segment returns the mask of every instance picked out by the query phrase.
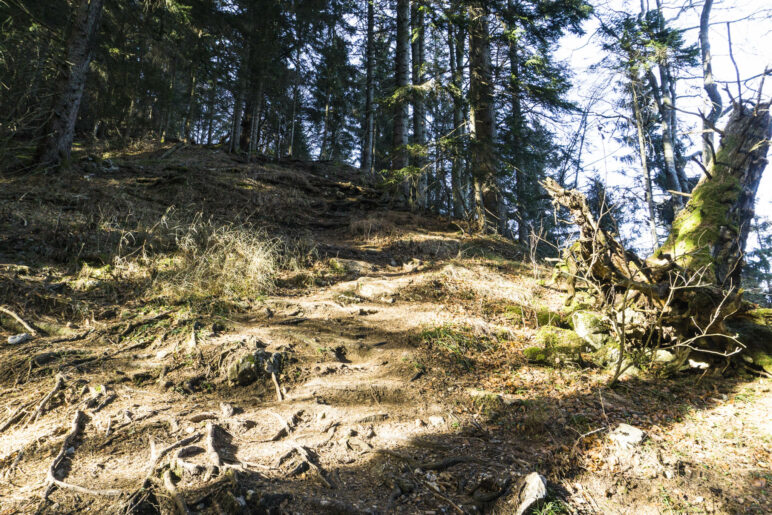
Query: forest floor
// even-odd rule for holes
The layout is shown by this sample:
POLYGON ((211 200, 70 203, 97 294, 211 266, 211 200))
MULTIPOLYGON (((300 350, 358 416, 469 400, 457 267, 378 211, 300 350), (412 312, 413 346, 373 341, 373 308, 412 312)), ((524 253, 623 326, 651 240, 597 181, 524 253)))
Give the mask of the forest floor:
POLYGON ((526 251, 500 238, 469 236, 459 224, 390 207, 383 190, 361 183, 355 170, 319 162, 246 163, 213 148, 164 146, 119 153, 109 162, 79 160, 64 174, 0 178, 0 302, 38 333, 25 342, 9 344, 7 338, 27 330, 7 312, 0 317, 0 514, 97 512, 300 513, 516 513, 519 478, 534 471, 548 478, 547 500, 531 509, 538 513, 771 513, 772 505, 772 383, 768 379, 691 374, 659 379, 654 368, 625 377, 613 390, 607 387, 609 372, 584 362, 548 366, 529 363, 523 354, 541 325, 564 325, 564 291, 550 281, 550 270, 530 261, 526 251), (242 358, 262 349, 261 357, 282 356, 274 379, 242 358), (645 438, 626 447, 612 438, 621 422, 645 431, 645 438))

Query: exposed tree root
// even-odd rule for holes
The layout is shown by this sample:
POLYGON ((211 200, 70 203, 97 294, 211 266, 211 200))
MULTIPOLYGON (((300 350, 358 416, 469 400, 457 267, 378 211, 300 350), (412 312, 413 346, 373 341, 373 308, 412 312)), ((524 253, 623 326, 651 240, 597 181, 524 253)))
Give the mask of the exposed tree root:
POLYGON ((172 478, 171 470, 167 469, 164 473, 163 478, 163 483, 165 488, 173 500, 178 511, 181 515, 187 515, 190 513, 186 503, 182 496, 178 492, 172 478))
POLYGON ((372 452, 388 455, 400 459, 408 463, 411 468, 419 468, 423 470, 442 471, 455 465, 462 463, 479 462, 480 460, 472 457, 460 456, 451 457, 437 461, 431 462, 421 463, 406 455, 389 449, 382 449, 376 449, 372 452))
POLYGON ((120 496, 122 492, 119 490, 94 490, 76 485, 70 484, 56 478, 57 470, 66 455, 67 451, 70 447, 81 431, 85 419, 85 415, 82 411, 77 410, 72 422, 70 431, 65 437, 58 453, 47 470, 45 482, 45 487, 37 512, 39 513, 45 508, 49 496, 56 487, 75 491, 83 494, 107 496, 120 496))
POLYGON ((35 423, 41 415, 49 402, 53 396, 59 392, 64 386, 64 378, 61 374, 57 374, 55 384, 53 389, 42 399, 37 408, 34 414, 31 418, 29 424, 35 423))
POLYGON ((194 442, 201 437, 201 433, 196 433, 188 437, 178 441, 160 450, 156 449, 154 444, 151 439, 151 453, 148 472, 137 490, 135 490, 119 510, 124 513, 129 513, 142 502, 147 494, 146 490, 150 485, 151 479, 155 473, 161 460, 167 454, 173 450, 187 445, 194 442))
POLYGON ((22 405, 13 412, 8 419, 0 425, 0 433, 1 433, 24 416, 26 408, 27 408, 33 404, 33 402, 29 402, 22 405))

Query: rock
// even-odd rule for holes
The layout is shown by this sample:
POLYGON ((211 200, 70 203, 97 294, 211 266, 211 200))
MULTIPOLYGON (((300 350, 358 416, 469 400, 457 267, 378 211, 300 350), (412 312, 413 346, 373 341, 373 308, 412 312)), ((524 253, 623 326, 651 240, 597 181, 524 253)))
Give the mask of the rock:
POLYGON ((535 336, 535 340, 538 346, 529 347, 523 350, 524 354, 529 361, 536 362, 546 362, 556 364, 564 362, 572 362, 580 359, 580 354, 588 349, 587 344, 574 331, 551 326, 541 326, 535 336))
POLYGON ((243 355, 229 366, 227 376, 230 381, 239 385, 244 386, 248 385, 263 377, 269 377, 273 373, 280 374, 283 357, 282 353, 271 353, 259 348, 254 352, 243 355))
POLYGON ((640 444, 646 436, 645 432, 643 430, 627 424, 621 423, 609 434, 609 438, 622 448, 631 448, 640 444))
POLYGON ((220 406, 221 412, 224 418, 229 418, 233 416, 235 411, 233 406, 230 404, 221 401, 220 406))
POLYGON ((585 311, 576 311, 571 316, 571 324, 575 333, 590 346, 597 350, 604 346, 610 338, 606 324, 601 316, 596 313, 585 311))
POLYGON ((429 418, 429 422, 434 426, 439 426, 444 424, 445 422, 444 418, 440 416, 430 416, 429 418))
POLYGON ((20 334, 9 336, 7 340, 8 344, 15 345, 23 343, 32 339, 31 335, 27 333, 20 333, 20 334))
POLYGON ((496 502, 497 509, 492 510, 497 513, 504 513, 518 515, 522 515, 528 511, 534 504, 546 498, 547 494, 547 483, 545 477, 535 472, 529 474, 520 478, 505 495, 496 502))
POLYGON ((654 363, 668 363, 672 362, 675 358, 675 354, 667 350, 662 349, 658 349, 655 353, 653 359, 654 363))
POLYGON ((426 424, 423 420, 419 419, 416 419, 415 422, 416 427, 421 427, 426 426, 426 424))

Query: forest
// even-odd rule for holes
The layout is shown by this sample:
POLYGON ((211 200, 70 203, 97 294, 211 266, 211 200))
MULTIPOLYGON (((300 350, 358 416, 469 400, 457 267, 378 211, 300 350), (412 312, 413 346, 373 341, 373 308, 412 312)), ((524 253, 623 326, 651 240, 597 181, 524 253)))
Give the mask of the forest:
POLYGON ((772 509, 772 201, 772 173, 766 173, 772 136, 772 54, 766 46, 772 9, 759 0, 0 0, 0 513, 652 513, 769 513, 772 509))

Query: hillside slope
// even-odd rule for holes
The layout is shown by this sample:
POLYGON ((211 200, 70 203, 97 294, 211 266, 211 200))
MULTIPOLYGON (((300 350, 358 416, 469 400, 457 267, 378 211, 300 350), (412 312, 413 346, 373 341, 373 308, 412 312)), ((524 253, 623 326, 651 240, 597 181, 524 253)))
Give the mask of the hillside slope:
POLYGON ((166 146, 112 156, 112 161, 82 160, 67 174, 0 179, 0 302, 39 333, 27 341, 6 345, 7 338, 26 330, 8 312, 2 315, 0 358, 0 513, 65 512, 326 513, 515 513, 522 477, 536 471, 548 479, 547 500, 534 509, 541 513, 770 513, 772 402, 769 380, 689 376, 665 381, 644 370, 609 391, 605 386, 609 374, 581 356, 548 364, 529 362, 523 349, 543 343, 544 327, 565 328, 564 295, 546 268, 530 262, 525 251, 502 239, 466 235, 463 225, 395 209, 386 190, 362 182, 355 170, 324 163, 245 163, 216 149, 166 146), (626 447, 613 437, 620 422, 645 430, 647 439, 626 447))

